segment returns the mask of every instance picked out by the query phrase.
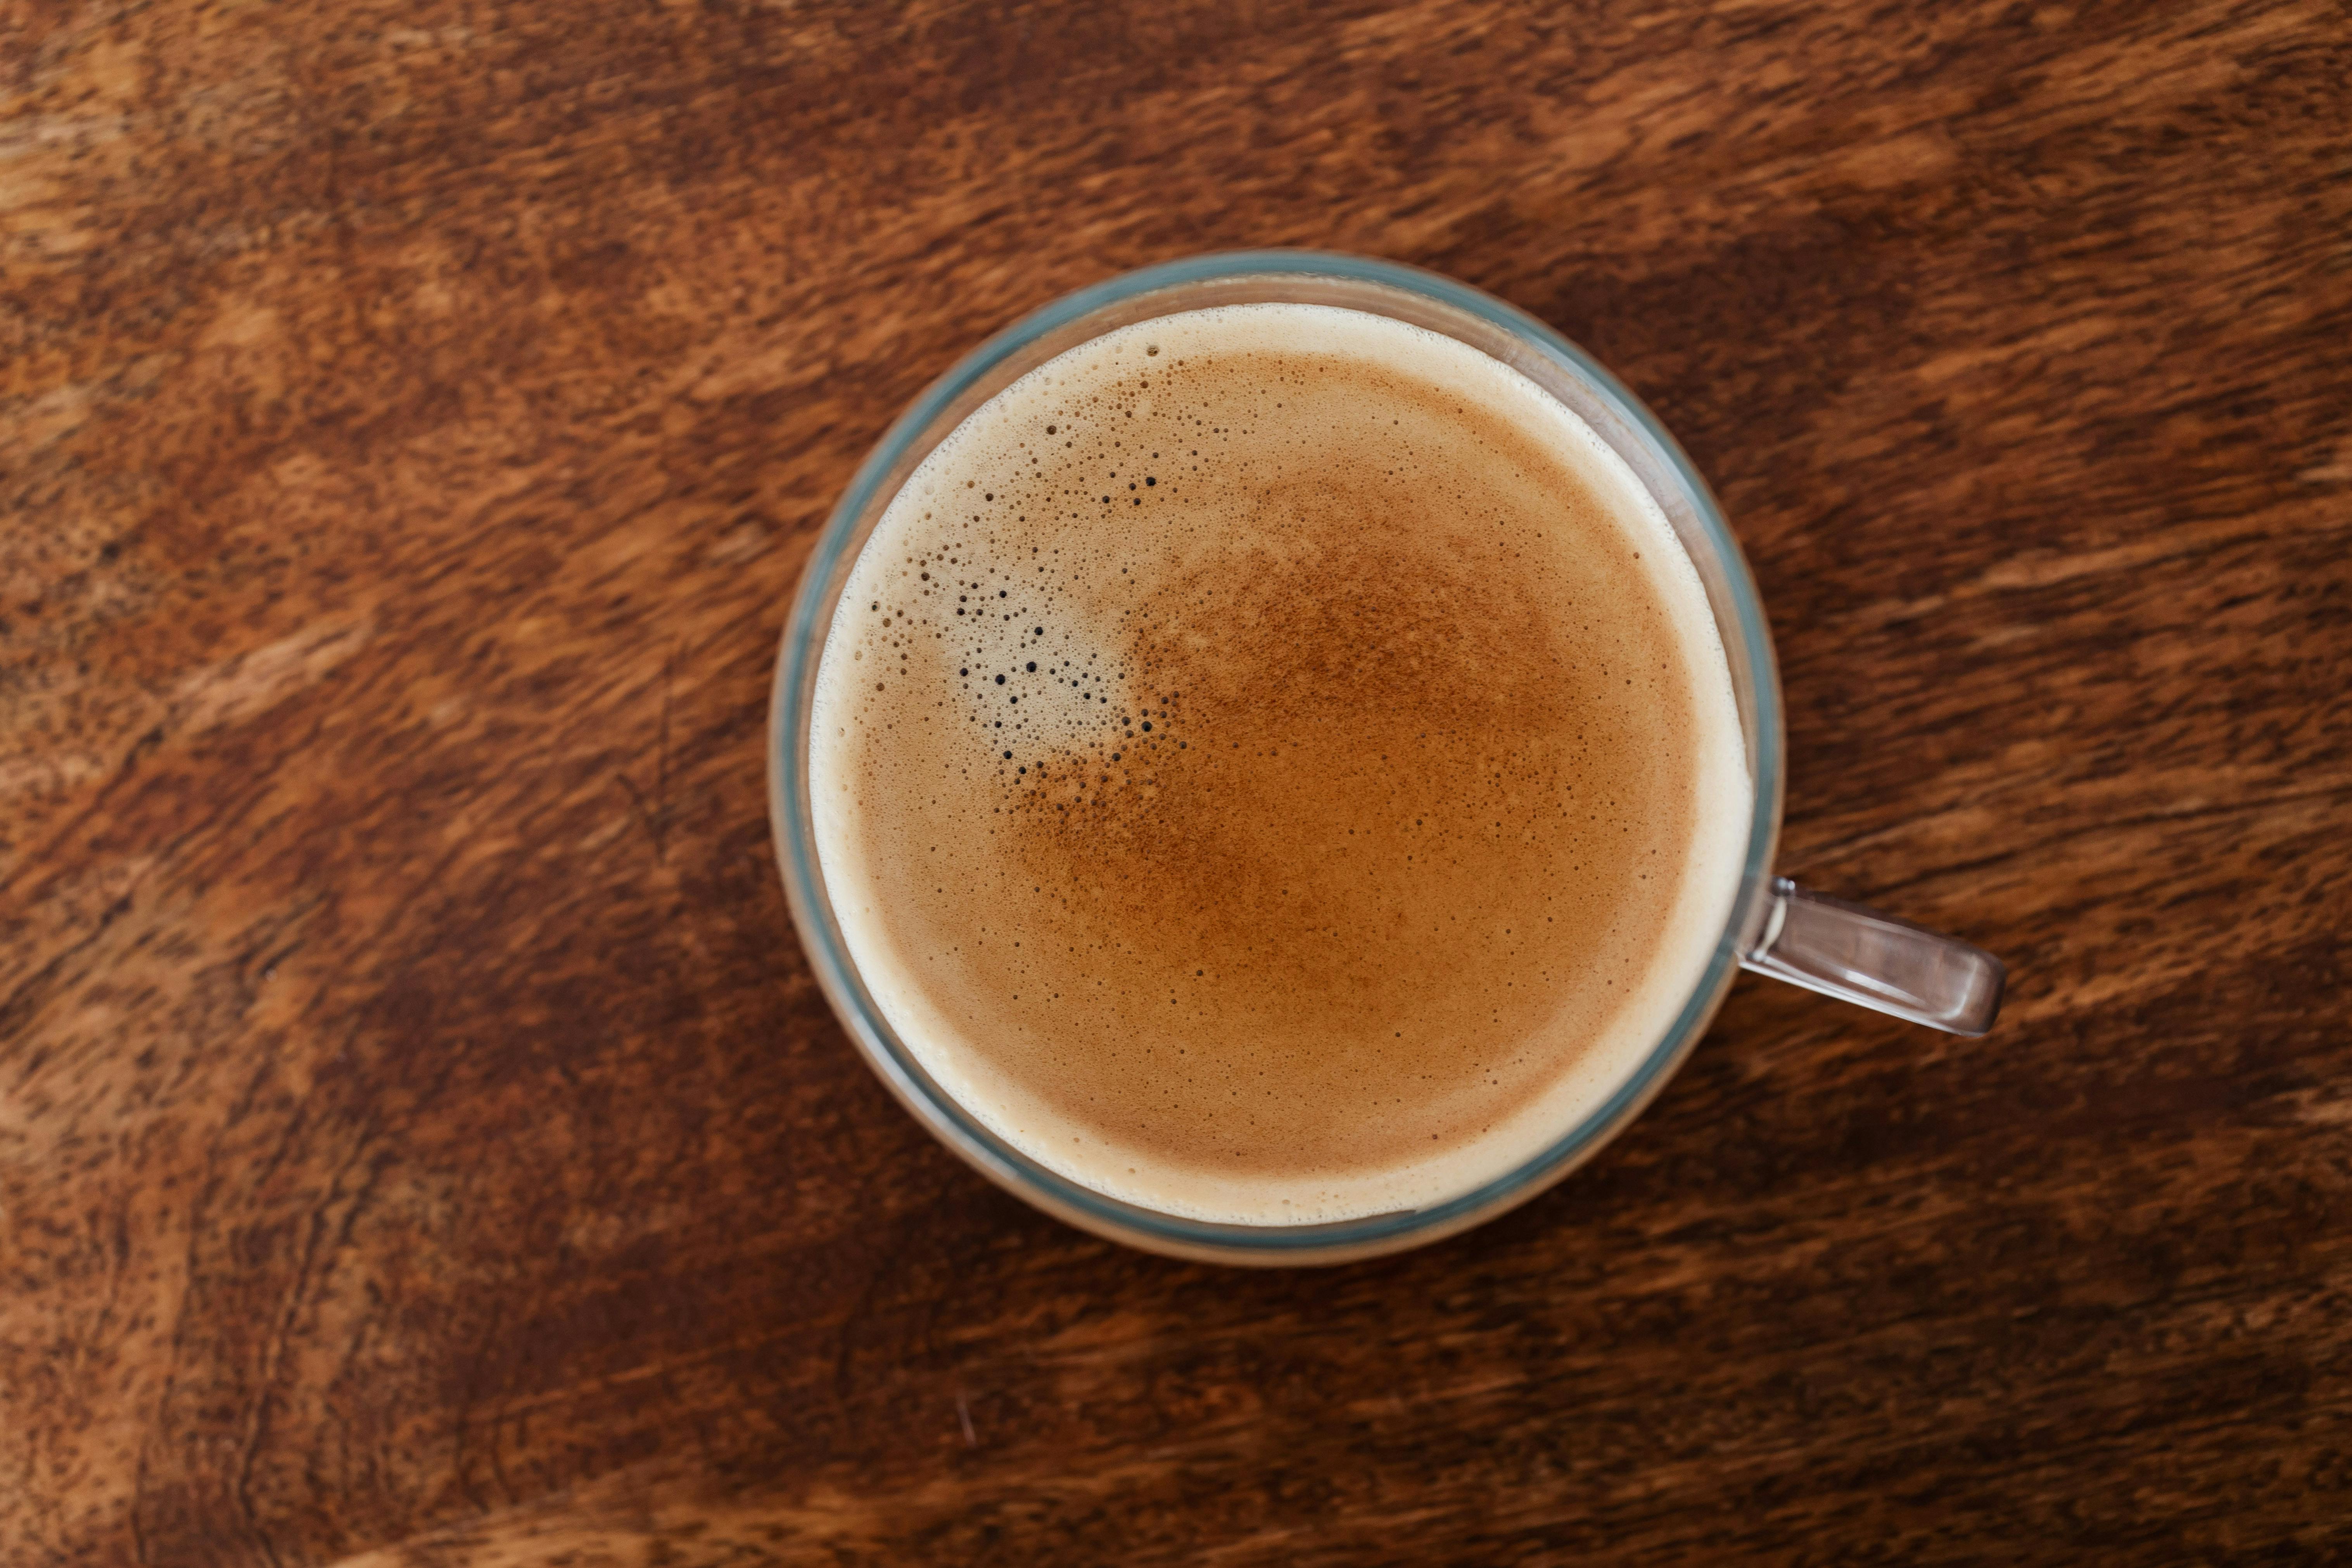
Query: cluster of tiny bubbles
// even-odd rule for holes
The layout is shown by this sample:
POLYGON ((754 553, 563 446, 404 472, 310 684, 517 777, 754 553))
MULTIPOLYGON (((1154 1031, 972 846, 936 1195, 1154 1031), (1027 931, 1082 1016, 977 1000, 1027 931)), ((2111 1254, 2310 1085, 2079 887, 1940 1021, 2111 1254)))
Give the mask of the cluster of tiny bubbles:
MULTIPOLYGON (((896 530, 903 546, 880 597, 867 596, 866 626, 852 658, 881 661, 874 689, 887 696, 890 678, 915 679, 914 653, 926 639, 952 662, 956 718, 1007 787, 996 813, 1049 810, 1065 816, 1108 809, 1117 785, 1192 745, 1182 728, 1181 692, 1152 690, 1137 661, 1138 633, 1160 616, 1144 591, 1138 569, 1156 545, 1184 531, 1185 479, 1200 471, 1201 450, 1138 437, 1171 421, 1151 418, 1154 369, 1163 386, 1182 360, 1127 375, 1077 376, 1082 387, 1048 410, 1036 441, 976 442, 992 475, 936 481, 917 525, 896 530), (1073 600, 1087 600, 1098 623, 1106 588, 1123 590, 1126 603, 1111 626, 1079 625, 1073 600)), ((1225 420, 1185 409, 1175 419, 1194 440, 1230 429, 1225 420)), ((1157 342, 1141 345, 1146 361, 1160 356, 1157 342)))

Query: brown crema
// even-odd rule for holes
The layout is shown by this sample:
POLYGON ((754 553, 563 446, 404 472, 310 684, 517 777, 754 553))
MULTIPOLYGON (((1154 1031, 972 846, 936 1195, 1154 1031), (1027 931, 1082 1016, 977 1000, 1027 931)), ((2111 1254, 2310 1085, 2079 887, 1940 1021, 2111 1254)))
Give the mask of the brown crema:
POLYGON ((1363 313, 1297 305, 1199 310, 1123 330, 1060 356, 971 416, 909 480, 865 547, 834 620, 819 677, 811 761, 821 866, 852 953, 887 1017, 940 1084, 1012 1142, 1098 1191, 1172 1211, 1247 1223, 1311 1222, 1427 1204, 1505 1173, 1607 1096, 1672 1020, 1720 935, 1744 842, 1748 784, 1728 675, 1695 570, 1629 472, 1571 414, 1519 374, 1449 339, 1363 313))

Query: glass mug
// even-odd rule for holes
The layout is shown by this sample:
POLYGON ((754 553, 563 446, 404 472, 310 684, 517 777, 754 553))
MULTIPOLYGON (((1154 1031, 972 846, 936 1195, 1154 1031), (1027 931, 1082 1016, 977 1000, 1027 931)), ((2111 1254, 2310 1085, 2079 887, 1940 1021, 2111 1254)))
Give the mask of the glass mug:
POLYGON ((1694 1047, 1742 967, 1939 1029, 1979 1036, 1994 1021, 2006 973, 1999 960, 1974 947, 1854 904, 1807 891, 1771 871, 1782 812, 1784 738, 1775 658, 1759 596, 1733 534, 1705 481, 1655 417, 1594 359, 1534 318, 1461 283, 1399 264, 1329 253, 1266 250, 1204 256, 1133 271, 1051 303, 976 349, 914 401, 860 467, 819 537, 782 637, 767 750, 772 826, 787 897, 816 979, 852 1038, 886 1085, 941 1142, 993 1182, 1047 1213, 1111 1239, 1181 1258, 1251 1265, 1329 1264, 1401 1250, 1462 1231, 1532 1198, 1594 1155, 1655 1096, 1694 1047), (1118 1201, 1045 1167, 995 1134, 936 1084, 877 1007, 841 935, 819 868, 809 803, 809 723, 817 668, 836 605, 861 548, 895 495, 942 438, 998 392, 1062 352, 1129 323, 1211 306, 1267 302, 1331 305, 1392 318, 1459 340, 1526 374, 1586 422, 1627 464, 1662 508, 1700 574, 1730 668, 1753 788, 1742 883, 1711 958, 1672 1024, 1610 1096, 1522 1166, 1475 1189, 1418 1209, 1313 1225, 1258 1226, 1198 1220, 1118 1201))

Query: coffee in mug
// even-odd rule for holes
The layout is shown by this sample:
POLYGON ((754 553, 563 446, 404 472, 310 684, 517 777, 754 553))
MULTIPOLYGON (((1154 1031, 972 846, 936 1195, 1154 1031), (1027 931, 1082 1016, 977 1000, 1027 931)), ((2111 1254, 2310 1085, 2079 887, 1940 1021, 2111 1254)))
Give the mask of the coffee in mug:
POLYGON ((1699 573, 1655 500, 1597 432, 1524 374, 1458 340, 1382 314, 1279 301, 1193 310, 1124 326, 1046 360, 967 415, 900 487, 858 553, 824 637, 808 724, 808 802, 817 860, 844 942, 877 1007, 933 1080, 1007 1143, 1078 1184, 1153 1211, 1241 1225, 1304 1225, 1423 1207, 1522 1167, 1622 1084, 1700 984, 1738 892, 1753 801, 1734 681, 1699 573))

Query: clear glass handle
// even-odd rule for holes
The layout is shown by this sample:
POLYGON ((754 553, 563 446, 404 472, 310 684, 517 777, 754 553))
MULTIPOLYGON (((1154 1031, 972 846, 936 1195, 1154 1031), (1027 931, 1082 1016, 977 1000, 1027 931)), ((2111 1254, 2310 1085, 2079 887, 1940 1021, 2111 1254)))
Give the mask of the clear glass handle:
POLYGON ((2005 983, 2005 967, 1996 957, 1974 946, 1853 903, 1804 889, 1788 879, 1775 877, 1756 939, 1739 954, 1743 968, 1953 1034, 1980 1037, 1990 1029, 1999 1011, 2005 983))

